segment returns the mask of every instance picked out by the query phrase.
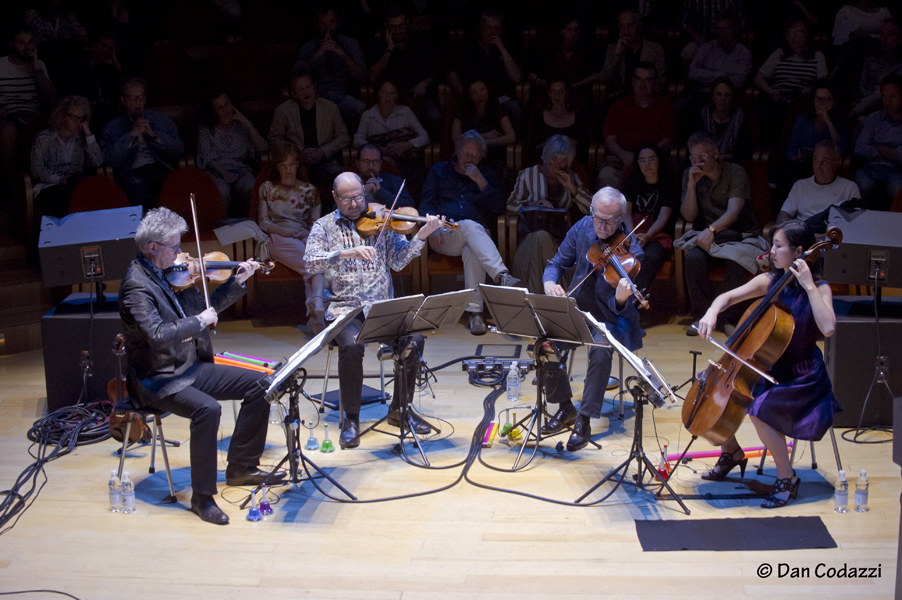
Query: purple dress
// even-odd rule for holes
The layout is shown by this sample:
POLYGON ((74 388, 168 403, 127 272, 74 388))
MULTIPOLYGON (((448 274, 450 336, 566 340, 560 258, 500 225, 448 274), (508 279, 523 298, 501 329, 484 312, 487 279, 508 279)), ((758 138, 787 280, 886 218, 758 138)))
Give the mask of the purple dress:
MULTIPOLYGON (((806 292, 793 282, 786 286, 778 298, 789 307, 796 326, 790 342, 783 354, 768 372, 779 384, 774 385, 761 378, 754 387, 752 394, 754 399, 747 413, 756 417, 785 436, 798 440, 820 440, 833 423, 834 413, 842 410, 841 406, 836 402, 821 351, 816 345, 820 332, 815 321, 806 292)), ((778 280, 774 279, 770 286, 775 285, 778 280)))

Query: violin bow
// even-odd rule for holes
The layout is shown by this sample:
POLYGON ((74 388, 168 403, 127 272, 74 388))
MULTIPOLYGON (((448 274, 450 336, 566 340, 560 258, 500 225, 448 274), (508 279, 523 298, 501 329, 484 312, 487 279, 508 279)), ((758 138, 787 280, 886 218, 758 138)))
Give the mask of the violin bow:
POLYGON ((387 216, 386 216, 381 230, 373 247, 378 247, 379 242, 381 239, 387 226, 390 221, 393 214, 396 208, 397 203, 401 193, 403 190, 406 183, 406 179, 401 181, 402 182, 387 216))
MULTIPOLYGON (((771 383, 777 386, 778 382, 774 378, 765 372, 759 369, 733 352, 725 345, 710 336, 705 339, 716 347, 732 357, 771 383)), ((725 372, 722 366, 710 359, 708 359, 708 363, 720 370, 725 372)), ((697 331, 699 330, 693 325, 692 327, 697 331)))
MULTIPOLYGON (((198 260, 200 267, 202 286, 206 308, 211 309, 209 290, 207 285, 205 261, 204 261, 199 234, 195 197, 194 193, 190 193, 190 202, 191 206, 193 223, 196 240, 198 256, 198 260)), ((211 324, 210 329, 214 335, 216 333, 215 326, 211 324)))

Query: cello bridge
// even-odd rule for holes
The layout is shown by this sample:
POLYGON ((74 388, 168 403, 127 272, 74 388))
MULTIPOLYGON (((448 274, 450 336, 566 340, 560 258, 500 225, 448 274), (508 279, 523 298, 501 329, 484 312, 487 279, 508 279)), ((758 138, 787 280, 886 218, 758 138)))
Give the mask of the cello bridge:
POLYGON ((712 366, 724 373, 726 373, 726 370, 721 364, 710 359, 706 361, 712 366))

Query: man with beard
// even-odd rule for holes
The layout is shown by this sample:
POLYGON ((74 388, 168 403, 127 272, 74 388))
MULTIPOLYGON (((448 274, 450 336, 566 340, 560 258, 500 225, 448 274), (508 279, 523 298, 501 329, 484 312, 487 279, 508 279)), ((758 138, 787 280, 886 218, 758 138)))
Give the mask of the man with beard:
MULTIPOLYGON (((368 202, 375 202, 391 207, 398 192, 401 188, 402 179, 395 175, 381 171, 382 165, 382 155, 378 146, 370 143, 360 146, 357 153, 357 167, 358 173, 364 182, 364 189, 368 202)), ((405 185, 398 200, 397 207, 416 207, 405 185)))

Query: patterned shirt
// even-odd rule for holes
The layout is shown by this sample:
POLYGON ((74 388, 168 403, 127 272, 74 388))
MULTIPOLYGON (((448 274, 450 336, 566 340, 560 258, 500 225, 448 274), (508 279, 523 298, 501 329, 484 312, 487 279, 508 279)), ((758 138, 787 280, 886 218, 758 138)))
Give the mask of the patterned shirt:
POLYGON ((268 233, 273 234, 272 226, 296 232, 303 230, 309 232, 316 220, 320 218, 321 212, 321 204, 318 190, 311 184, 299 181, 292 187, 266 181, 259 187, 259 195, 260 203, 258 211, 258 223, 262 229, 268 233))
POLYGON ((206 168, 209 161, 215 161, 224 169, 235 172, 250 168, 250 163, 255 159, 257 155, 250 132, 242 123, 236 122, 226 131, 215 126, 211 128, 205 126, 199 127, 198 144, 198 150, 196 164, 198 168, 206 168))
POLYGON ((31 148, 31 172, 35 185, 35 194, 45 187, 59 183, 60 179, 83 173, 86 169, 99 167, 103 162, 102 152, 93 134, 87 138, 80 132, 65 142, 60 139, 57 133, 51 130, 43 130, 36 137, 31 148))
POLYGON ((740 0, 684 0, 679 22, 684 28, 690 27, 708 41, 714 37, 715 20, 716 14, 729 10, 735 11, 739 19, 738 25, 740 30, 745 30, 745 17, 744 2, 740 0))
POLYGON ((390 269, 399 271, 420 253, 426 243, 415 236, 411 241, 396 232, 385 232, 377 248, 376 258, 372 261, 357 259, 341 260, 338 255, 341 250, 367 245, 374 246, 379 235, 361 237, 352 223, 337 210, 316 221, 308 238, 304 258, 309 274, 325 273, 327 287, 331 295, 325 315, 327 322, 362 306, 366 315, 375 302, 394 297, 390 269))

